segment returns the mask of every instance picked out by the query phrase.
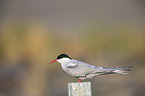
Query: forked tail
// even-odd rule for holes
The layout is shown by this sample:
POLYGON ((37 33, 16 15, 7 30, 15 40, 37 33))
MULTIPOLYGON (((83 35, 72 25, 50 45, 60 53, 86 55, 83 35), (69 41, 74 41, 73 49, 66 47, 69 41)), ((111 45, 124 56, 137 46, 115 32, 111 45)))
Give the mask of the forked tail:
POLYGON ((108 67, 103 67, 100 69, 95 71, 94 73, 86 75, 85 79, 88 78, 92 78, 96 76, 101 75, 114 74, 118 73, 121 74, 128 74, 128 71, 131 71, 131 68, 134 66, 128 66, 124 67, 112 67, 106 68, 108 67))
POLYGON ((112 69, 112 72, 122 74, 128 74, 128 71, 131 71, 131 68, 134 66, 128 66, 124 67, 114 67, 109 69, 112 69))

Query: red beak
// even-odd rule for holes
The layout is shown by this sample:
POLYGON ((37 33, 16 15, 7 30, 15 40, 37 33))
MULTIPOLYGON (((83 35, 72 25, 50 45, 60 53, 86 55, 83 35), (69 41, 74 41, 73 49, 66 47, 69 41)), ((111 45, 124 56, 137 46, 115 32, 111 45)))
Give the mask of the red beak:
POLYGON ((49 63, 49 64, 53 63, 58 61, 59 60, 54 60, 49 63))

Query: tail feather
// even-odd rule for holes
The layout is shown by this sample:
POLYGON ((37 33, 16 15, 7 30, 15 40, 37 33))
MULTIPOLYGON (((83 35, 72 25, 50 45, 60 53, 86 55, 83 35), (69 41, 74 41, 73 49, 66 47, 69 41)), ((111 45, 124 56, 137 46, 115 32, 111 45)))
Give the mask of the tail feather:
POLYGON ((129 69, 133 67, 134 66, 127 66, 123 67, 117 67, 105 68, 108 69, 117 69, 115 70, 120 69, 118 70, 125 69, 129 69))
POLYGON ((123 67, 115 67, 118 69, 129 69, 133 67, 134 66, 127 66, 123 67))
POLYGON ((134 66, 126 66, 124 67, 118 67, 104 68, 105 73, 104 71, 105 74, 100 74, 102 75, 109 74, 113 74, 117 73, 122 74, 129 74, 127 72, 132 70, 130 69, 134 66))
POLYGON ((112 72, 123 74, 130 74, 126 72, 131 71, 131 68, 134 66, 127 66, 125 67, 117 67, 115 68, 117 69, 112 72))
POLYGON ((115 72, 113 73, 125 74, 130 74, 126 72, 128 71, 120 70, 116 70, 112 72, 115 72))

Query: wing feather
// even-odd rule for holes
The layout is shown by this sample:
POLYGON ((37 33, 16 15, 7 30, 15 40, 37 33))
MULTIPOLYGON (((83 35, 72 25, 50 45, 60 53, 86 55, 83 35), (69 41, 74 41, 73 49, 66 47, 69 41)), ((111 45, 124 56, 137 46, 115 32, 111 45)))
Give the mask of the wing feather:
POLYGON ((76 62, 71 62, 73 63, 69 63, 67 67, 68 68, 74 68, 78 66, 80 64, 76 62))

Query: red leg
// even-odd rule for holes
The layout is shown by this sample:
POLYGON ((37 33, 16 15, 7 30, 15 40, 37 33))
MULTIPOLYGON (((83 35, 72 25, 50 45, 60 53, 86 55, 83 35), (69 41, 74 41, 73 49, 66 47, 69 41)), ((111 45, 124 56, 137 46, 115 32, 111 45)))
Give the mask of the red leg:
POLYGON ((79 78, 78 82, 81 82, 83 80, 79 78))

